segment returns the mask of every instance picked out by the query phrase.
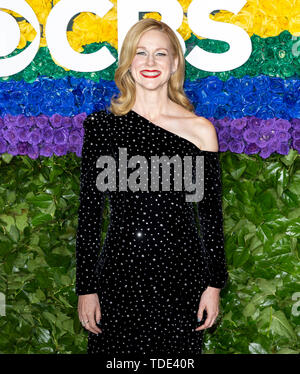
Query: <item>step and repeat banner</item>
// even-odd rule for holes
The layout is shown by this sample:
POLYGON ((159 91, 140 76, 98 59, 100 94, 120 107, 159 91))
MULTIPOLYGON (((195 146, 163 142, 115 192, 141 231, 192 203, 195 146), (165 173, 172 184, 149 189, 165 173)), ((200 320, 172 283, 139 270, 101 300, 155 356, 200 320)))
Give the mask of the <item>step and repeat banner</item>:
POLYGON ((11 353, 85 353, 87 337, 77 318, 75 287, 75 242, 79 181, 79 166, 84 132, 82 124, 88 114, 105 108, 113 95, 118 93, 114 77, 123 40, 130 27, 141 18, 153 18, 165 22, 176 32, 184 52, 186 63, 185 92, 194 105, 197 115, 207 117, 216 127, 221 155, 223 178, 226 251, 230 276, 229 284, 222 292, 222 311, 218 328, 207 333, 205 347, 207 353, 300 353, 300 290, 299 285, 300 217, 300 4, 298 0, 131 0, 0 0, 0 295, 0 352, 11 353))
POLYGON ((152 17, 165 22, 173 28, 182 44, 186 60, 186 74, 185 91, 194 104, 197 114, 210 119, 216 127, 219 136, 220 150, 238 153, 257 154, 266 159, 274 152, 285 155, 292 149, 300 151, 300 78, 300 38, 299 1, 255 1, 235 0, 190 1, 164 0, 113 1, 105 0, 18 1, 2 0, 0 6, 3 10, 0 14, 1 29, 0 34, 0 129, 2 133, 0 144, 0 152, 31 157, 61 155, 72 152, 80 155, 82 140, 81 124, 86 114, 103 108, 117 90, 113 80, 121 45, 128 29, 141 17, 152 17))

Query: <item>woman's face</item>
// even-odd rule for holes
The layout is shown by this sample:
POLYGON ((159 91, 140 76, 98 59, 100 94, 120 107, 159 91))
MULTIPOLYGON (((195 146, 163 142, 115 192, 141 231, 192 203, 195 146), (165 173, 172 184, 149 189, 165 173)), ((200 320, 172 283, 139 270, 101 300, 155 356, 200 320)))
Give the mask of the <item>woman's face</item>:
POLYGON ((169 81, 172 72, 176 72, 177 66, 178 58, 174 59, 172 55, 172 50, 168 36, 158 30, 149 30, 143 34, 138 43, 135 56, 131 65, 131 73, 136 83, 136 84, 148 89, 155 89, 165 84, 169 81))

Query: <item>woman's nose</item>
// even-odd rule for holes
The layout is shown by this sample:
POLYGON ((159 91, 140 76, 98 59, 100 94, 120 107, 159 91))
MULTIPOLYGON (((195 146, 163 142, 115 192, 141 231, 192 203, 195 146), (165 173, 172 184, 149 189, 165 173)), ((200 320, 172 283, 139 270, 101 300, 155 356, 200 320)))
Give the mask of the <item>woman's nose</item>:
POLYGON ((155 62, 155 57, 153 55, 149 54, 147 59, 147 63, 151 65, 153 65, 155 62))

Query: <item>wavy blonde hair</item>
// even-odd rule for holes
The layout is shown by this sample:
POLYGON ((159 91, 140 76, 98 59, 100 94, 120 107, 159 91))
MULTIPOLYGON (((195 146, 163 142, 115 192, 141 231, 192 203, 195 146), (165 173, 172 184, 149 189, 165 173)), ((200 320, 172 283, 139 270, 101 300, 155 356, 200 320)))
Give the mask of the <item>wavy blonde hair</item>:
POLYGON ((122 46, 118 63, 118 67, 115 72, 115 82, 120 92, 117 97, 112 96, 110 106, 108 107, 109 111, 117 115, 125 115, 133 106, 136 99, 136 91, 135 82, 131 74, 128 70, 136 53, 137 46, 140 38, 144 33, 150 30, 157 30, 161 31, 169 37, 173 53, 174 58, 178 57, 178 67, 175 73, 170 78, 168 84, 168 97, 174 102, 182 106, 193 113, 195 108, 186 95, 183 88, 185 73, 185 60, 181 46, 181 45, 174 31, 165 23, 151 18, 147 18, 139 21, 131 27, 127 33, 122 46))

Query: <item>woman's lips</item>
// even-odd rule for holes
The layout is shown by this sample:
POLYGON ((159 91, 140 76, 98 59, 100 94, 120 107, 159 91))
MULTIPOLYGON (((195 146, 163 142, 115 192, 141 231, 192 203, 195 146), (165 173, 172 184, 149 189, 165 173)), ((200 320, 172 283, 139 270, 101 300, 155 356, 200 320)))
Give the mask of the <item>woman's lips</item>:
POLYGON ((154 78, 158 77, 161 73, 160 71, 141 71, 140 73, 143 77, 148 78, 154 78), (157 74, 149 75, 146 74, 152 72, 157 74))

